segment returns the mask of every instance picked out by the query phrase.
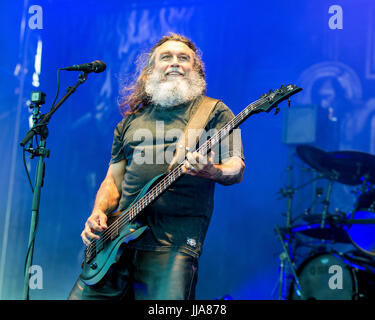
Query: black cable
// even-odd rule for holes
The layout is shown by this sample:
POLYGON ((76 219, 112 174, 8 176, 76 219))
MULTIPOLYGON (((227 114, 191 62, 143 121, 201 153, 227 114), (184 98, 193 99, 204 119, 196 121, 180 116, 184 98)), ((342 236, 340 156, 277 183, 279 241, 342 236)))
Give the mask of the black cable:
MULTIPOLYGON (((36 217, 35 226, 35 232, 33 234, 33 238, 32 238, 28 247, 28 248, 25 260, 24 267, 24 274, 26 274, 26 269, 27 261, 30 254, 31 247, 34 245, 36 233, 37 228, 38 226, 39 216, 37 213, 36 217)), ((27 271, 28 272, 30 272, 30 270, 27 271)))
POLYGON ((59 73, 61 69, 58 69, 57 72, 57 92, 54 100, 51 106, 51 110, 52 109, 58 97, 59 93, 60 82, 59 77, 59 73))
POLYGON ((23 148, 23 161, 27 176, 29 183, 33 193, 34 193, 34 188, 32 184, 29 172, 26 164, 25 155, 25 148, 23 148))
MULTIPOLYGON (((34 245, 36 232, 38 224, 39 217, 38 213, 36 216, 35 227, 35 232, 33 233, 33 237, 31 240, 29 246, 28 244, 28 248, 25 260, 24 267, 24 274, 26 274, 26 272, 30 272, 30 270, 26 270, 27 261, 30 254, 31 247, 34 245)), ((34 193, 34 188, 32 184, 29 172, 26 164, 25 155, 25 148, 23 148, 23 161, 26 172, 28 179, 29 183, 33 193, 34 193)), ((30 145, 31 145, 32 148, 32 142, 30 145)), ((37 144, 38 146, 38 143, 37 144)))

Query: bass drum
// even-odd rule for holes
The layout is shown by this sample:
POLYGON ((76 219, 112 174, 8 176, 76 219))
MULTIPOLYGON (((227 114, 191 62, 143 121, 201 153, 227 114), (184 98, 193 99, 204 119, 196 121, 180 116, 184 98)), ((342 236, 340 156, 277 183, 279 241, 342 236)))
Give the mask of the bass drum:
POLYGON ((359 198, 356 204, 356 207, 352 214, 350 214, 349 219, 356 220, 368 221, 373 223, 361 223, 353 224, 348 227, 347 232, 354 246, 355 246, 361 251, 371 256, 375 256, 375 190, 367 193, 362 194, 359 198))
POLYGON ((289 300, 348 300, 371 299, 375 299, 375 270, 370 260, 357 259, 353 256, 343 255, 333 252, 323 252, 315 255, 309 258, 301 264, 297 271, 298 279, 303 296, 299 296, 295 289, 295 282, 293 281, 290 286, 289 295, 289 300))

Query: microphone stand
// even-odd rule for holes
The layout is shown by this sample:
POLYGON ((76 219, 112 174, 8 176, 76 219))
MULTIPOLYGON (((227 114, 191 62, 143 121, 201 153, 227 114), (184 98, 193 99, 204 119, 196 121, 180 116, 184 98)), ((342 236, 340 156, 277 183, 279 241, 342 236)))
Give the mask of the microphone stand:
POLYGON ((32 105, 34 109, 33 112, 33 127, 29 130, 20 144, 23 148, 31 154, 31 159, 37 156, 39 157, 36 170, 35 179, 35 184, 33 192, 32 209, 32 213, 29 237, 27 256, 25 264, 25 272, 23 298, 25 300, 29 300, 29 290, 30 272, 33 256, 35 235, 39 212, 40 198, 41 190, 45 173, 45 167, 44 158, 49 157, 50 152, 46 147, 46 140, 48 136, 48 123, 52 116, 57 110, 76 89, 76 88, 87 80, 87 73, 80 73, 78 82, 72 87, 68 87, 67 92, 61 100, 46 114, 40 115, 39 104, 32 105), (35 149, 32 146, 32 140, 35 135, 40 135, 40 142, 35 149), (26 143, 29 146, 25 147, 26 143))

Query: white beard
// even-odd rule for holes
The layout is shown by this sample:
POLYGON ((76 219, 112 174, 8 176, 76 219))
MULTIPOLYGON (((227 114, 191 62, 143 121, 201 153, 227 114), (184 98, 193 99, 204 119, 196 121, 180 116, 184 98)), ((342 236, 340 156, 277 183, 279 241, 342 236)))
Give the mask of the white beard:
POLYGON ((194 99, 203 94, 206 88, 206 82, 195 70, 191 72, 189 78, 179 77, 175 79, 165 79, 162 74, 154 70, 147 78, 145 85, 145 91, 151 99, 152 103, 165 107, 171 107, 192 101, 194 99))

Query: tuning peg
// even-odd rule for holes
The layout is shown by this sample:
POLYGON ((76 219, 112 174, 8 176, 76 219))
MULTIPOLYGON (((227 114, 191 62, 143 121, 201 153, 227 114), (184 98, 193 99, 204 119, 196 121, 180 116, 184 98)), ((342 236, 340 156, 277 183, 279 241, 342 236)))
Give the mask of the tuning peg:
POLYGON ((279 113, 280 109, 279 107, 276 107, 274 115, 277 115, 279 113))
POLYGON ((280 89, 283 88, 284 84, 282 84, 280 88, 280 89))
POLYGON ((274 89, 269 89, 271 90, 267 93, 270 94, 273 90, 274 89))

